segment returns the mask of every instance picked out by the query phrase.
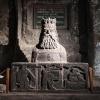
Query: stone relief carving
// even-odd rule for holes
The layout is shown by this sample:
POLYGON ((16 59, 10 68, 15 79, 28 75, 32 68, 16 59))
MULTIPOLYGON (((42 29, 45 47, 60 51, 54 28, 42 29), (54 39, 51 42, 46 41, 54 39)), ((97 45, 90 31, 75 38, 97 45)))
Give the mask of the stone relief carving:
POLYGON ((31 63, 27 63, 23 65, 24 64, 18 64, 16 67, 16 63, 12 65, 15 67, 12 67, 12 74, 11 78, 12 82, 12 91, 17 91, 21 90, 28 91, 59 91, 71 89, 73 90, 86 89, 87 89, 88 85, 88 64, 80 63, 81 64, 77 63, 59 64, 55 63, 51 64, 52 63, 48 63, 42 64, 44 63, 39 64, 31 63))
POLYGON ((69 88, 75 88, 73 89, 77 88, 81 88, 80 89, 86 85, 85 80, 86 80, 85 71, 86 70, 83 70, 76 66, 71 67, 73 68, 69 68, 65 66, 64 67, 64 77, 63 75, 64 79, 63 82, 64 80, 64 89, 69 88), (77 85, 78 82, 78 87, 77 85), (73 86, 73 84, 74 84, 74 85, 73 86))
POLYGON ((24 65, 21 67, 19 67, 19 69, 17 73, 16 74, 16 84, 17 88, 24 89, 35 89, 36 87, 36 76, 33 74, 36 74, 32 72, 35 72, 35 69, 33 69, 27 68, 29 67, 24 65))
POLYGON ((62 71, 60 67, 59 69, 59 64, 58 66, 56 65, 52 66, 52 65, 47 66, 49 65, 44 66, 46 65, 42 66, 41 67, 41 89, 46 90, 57 90, 62 89, 62 73, 61 75, 62 71))

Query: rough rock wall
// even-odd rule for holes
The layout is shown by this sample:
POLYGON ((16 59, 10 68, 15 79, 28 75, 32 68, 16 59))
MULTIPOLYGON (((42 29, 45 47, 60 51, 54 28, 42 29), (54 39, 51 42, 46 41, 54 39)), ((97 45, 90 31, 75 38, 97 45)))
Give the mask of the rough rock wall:
POLYGON ((89 54, 90 60, 89 58, 91 66, 93 66, 93 72, 94 76, 100 76, 100 1, 98 0, 89 0, 90 8, 91 22, 92 26, 90 27, 91 31, 90 29, 91 34, 90 32, 91 36, 90 34, 90 40, 89 38, 90 42, 89 40, 90 44, 89 42, 90 49, 91 49, 93 50, 89 50, 89 54))
POLYGON ((8 0, 0 0, 0 45, 7 45, 9 41, 9 35, 8 22, 9 13, 8 0))
POLYGON ((16 27, 17 25, 16 20, 17 22, 16 16, 15 1, 13 0, 0 0, 0 73, 3 69, 4 71, 7 67, 11 67, 11 64, 14 60, 15 51, 17 32, 17 27, 16 27))
POLYGON ((0 0, 0 67, 1 69, 1 65, 3 61, 2 62, 3 58, 3 48, 4 46, 2 45, 7 45, 9 42, 9 30, 8 25, 9 15, 9 11, 8 0, 0 0))
POLYGON ((87 31, 88 19, 87 20, 88 14, 87 16, 88 12, 88 1, 86 0, 79 0, 79 6, 78 4, 79 8, 79 12, 78 10, 79 14, 79 38, 80 50, 79 50, 81 54, 82 59, 80 60, 83 62, 88 62, 88 40, 89 36, 87 35, 89 35, 87 31))

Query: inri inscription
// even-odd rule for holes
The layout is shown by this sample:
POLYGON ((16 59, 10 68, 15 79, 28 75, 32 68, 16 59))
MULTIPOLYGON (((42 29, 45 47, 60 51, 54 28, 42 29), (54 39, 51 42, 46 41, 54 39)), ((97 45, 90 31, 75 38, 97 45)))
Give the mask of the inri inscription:
POLYGON ((64 5, 35 5, 34 8, 34 28, 41 28, 41 22, 42 18, 50 18, 48 17, 52 18, 56 18, 57 20, 57 28, 58 28, 62 29, 67 28, 67 7, 64 5))

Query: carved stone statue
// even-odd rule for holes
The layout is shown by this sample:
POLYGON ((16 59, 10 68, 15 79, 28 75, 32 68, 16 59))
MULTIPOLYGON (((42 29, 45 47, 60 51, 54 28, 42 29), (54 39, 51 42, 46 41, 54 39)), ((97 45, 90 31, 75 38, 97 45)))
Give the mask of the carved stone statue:
POLYGON ((51 18, 48 19, 44 19, 42 22, 43 33, 43 37, 41 38, 42 40, 40 43, 40 47, 44 49, 53 49, 57 48, 58 38, 58 36, 56 28, 56 20, 54 19, 49 19, 51 18))
POLYGON ((40 36, 39 41, 40 42, 36 45, 37 46, 33 48, 32 57, 32 61, 35 62, 65 62, 67 61, 66 52, 65 48, 60 44, 59 45, 58 33, 57 35, 56 25, 56 21, 55 17, 54 19, 49 18, 47 19, 43 19, 42 22, 42 27, 40 36))

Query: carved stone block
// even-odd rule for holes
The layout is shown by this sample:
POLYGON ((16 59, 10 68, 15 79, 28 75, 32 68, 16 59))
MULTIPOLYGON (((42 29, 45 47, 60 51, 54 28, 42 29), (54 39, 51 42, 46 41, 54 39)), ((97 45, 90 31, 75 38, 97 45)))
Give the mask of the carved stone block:
POLYGON ((63 67, 64 72, 63 73, 63 82, 64 86, 63 84, 63 89, 67 90, 70 89, 78 90, 81 89, 87 89, 88 87, 88 80, 87 82, 88 78, 88 74, 86 73, 88 73, 88 69, 87 64, 76 63, 72 64, 71 63, 69 64, 64 64, 63 67))
POLYGON ((11 77, 11 90, 14 91, 24 91, 26 92, 31 91, 40 92, 38 91, 50 92, 67 91, 71 90, 72 91, 88 90, 88 64, 86 63, 54 63, 37 63, 39 64, 33 63, 14 63, 12 64, 11 77))
POLYGON ((62 68, 60 64, 42 64, 38 65, 40 66, 38 79, 39 81, 39 89, 42 90, 56 90, 54 91, 58 90, 62 90, 62 68))
POLYGON ((27 64, 19 63, 21 64, 17 63, 12 66, 11 77, 11 85, 12 83, 11 90, 14 91, 31 91, 32 89, 32 91, 36 90, 37 84, 37 72, 36 65, 34 64, 27 64))

